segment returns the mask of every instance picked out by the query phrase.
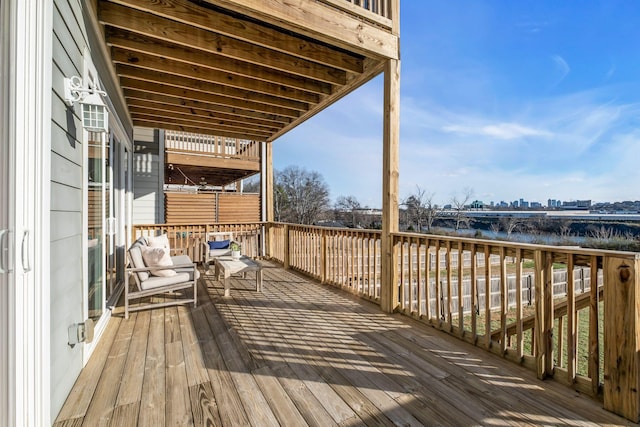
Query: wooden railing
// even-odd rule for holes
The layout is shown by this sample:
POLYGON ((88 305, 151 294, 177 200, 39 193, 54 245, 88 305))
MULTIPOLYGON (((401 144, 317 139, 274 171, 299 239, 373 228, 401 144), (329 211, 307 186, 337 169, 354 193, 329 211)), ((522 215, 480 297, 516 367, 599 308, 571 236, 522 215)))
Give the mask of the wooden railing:
POLYGON ((263 223, 223 224, 187 224, 183 225, 165 224, 134 225, 132 229, 132 241, 141 236, 154 236, 166 233, 169 239, 172 255, 186 254, 195 262, 201 262, 204 258, 202 251, 206 242, 211 239, 211 233, 220 232, 233 232, 234 240, 242 244, 242 254, 252 257, 262 257, 262 237, 263 223))
POLYGON ((268 228, 271 244, 271 257, 283 263, 285 267, 300 271, 324 283, 331 284, 368 299, 375 300, 380 298, 380 232, 368 230, 343 229, 286 224, 270 224, 268 228))
POLYGON ((391 12, 391 2, 396 0, 318 0, 321 2, 346 11, 350 12, 381 25, 388 27, 392 26, 386 21, 392 19, 391 12))
MULTIPOLYGON (((626 327, 606 317, 618 312, 632 310, 626 322, 637 319, 636 307, 631 309, 611 302, 615 297, 623 298, 623 304, 633 304, 640 295, 632 295, 620 281, 625 281, 625 271, 635 271, 635 282, 631 281, 632 288, 638 286, 638 254, 631 253, 521 244, 471 239, 399 233, 394 235, 397 251, 398 266, 399 308, 404 313, 478 346, 513 360, 535 370, 539 378, 550 377, 573 386, 581 392, 596 395, 604 390, 605 406, 627 405, 612 380, 612 373, 619 379, 638 369, 636 357, 630 366, 617 367, 620 349, 614 347, 626 327)), ((639 408, 636 393, 633 411, 639 408)), ((633 382, 639 380, 635 373, 633 382)))
POLYGON ((265 256, 327 284, 339 287, 368 300, 381 302, 381 286, 388 286, 397 291, 398 311, 463 340, 534 370, 539 378, 551 377, 584 393, 603 398, 605 408, 636 422, 640 419, 640 269, 640 254, 566 247, 559 247, 407 233, 393 233, 397 270, 395 283, 381 283, 381 233, 377 231, 329 228, 277 223, 252 223, 182 226, 161 225, 136 226, 134 235, 168 232, 176 248, 183 248, 189 255, 208 232, 232 230, 238 235, 259 235, 265 238, 265 256))
POLYGON ((167 130, 165 133, 165 150, 172 152, 186 152, 215 157, 247 160, 256 161, 260 161, 260 143, 255 141, 201 134, 172 131, 167 130))

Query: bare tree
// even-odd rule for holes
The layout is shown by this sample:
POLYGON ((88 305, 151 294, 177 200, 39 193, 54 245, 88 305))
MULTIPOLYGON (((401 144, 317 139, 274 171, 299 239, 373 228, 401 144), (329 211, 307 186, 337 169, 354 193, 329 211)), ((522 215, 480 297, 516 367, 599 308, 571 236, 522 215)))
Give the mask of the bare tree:
POLYGON ((355 196, 341 196, 336 199, 335 207, 338 213, 348 213, 350 216, 350 223, 352 227, 358 226, 360 221, 358 211, 362 208, 360 203, 355 196))
POLYGON ((468 228, 470 222, 470 218, 466 214, 466 208, 469 202, 472 198, 474 193, 472 189, 467 186, 462 192, 460 196, 456 194, 452 197, 451 202, 452 207, 455 212, 455 230, 458 230, 464 226, 464 228, 468 228))
POLYGON ((284 218, 284 214, 283 210, 287 207, 288 203, 288 199, 285 190, 282 186, 277 183, 274 183, 274 220, 277 222, 281 222, 286 221, 284 218))
POLYGON ((260 193, 261 189, 260 190, 261 184, 261 180, 259 175, 255 175, 243 180, 243 192, 246 193, 260 193))
POLYGON ((437 205, 433 204, 434 193, 427 194, 426 191, 419 186, 416 186, 416 192, 408 196, 401 204, 406 205, 407 220, 416 225, 416 231, 421 232, 424 226, 426 226, 428 232, 430 232, 437 213, 437 205))
POLYGON ((567 219, 562 219, 559 221, 558 230, 558 234, 561 238, 565 238, 570 237, 571 233, 571 227, 572 223, 571 220, 567 219))
POLYGON ((312 224, 319 220, 326 211, 329 205, 329 189, 323 178, 318 172, 305 170, 296 166, 290 166, 275 174, 274 214, 278 210, 279 220, 301 224, 312 224))
POLYGON ((522 226, 522 220, 515 216, 509 215, 511 216, 501 217, 499 222, 502 229, 506 234, 509 239, 511 234, 522 226))
POLYGON ((619 237, 619 233, 617 233, 615 229, 601 225, 600 227, 594 226, 590 226, 588 232, 588 236, 594 239, 599 240, 609 240, 614 238, 619 237))
POLYGON ((497 234, 501 229, 501 225, 499 221, 497 222, 491 222, 490 226, 490 230, 494 233, 497 234))

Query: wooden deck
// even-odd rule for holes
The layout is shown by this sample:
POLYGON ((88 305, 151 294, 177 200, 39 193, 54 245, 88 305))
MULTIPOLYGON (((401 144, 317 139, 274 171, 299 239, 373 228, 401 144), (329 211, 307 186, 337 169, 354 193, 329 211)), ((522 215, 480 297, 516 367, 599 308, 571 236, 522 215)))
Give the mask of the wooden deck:
POLYGON ((253 276, 234 279, 230 298, 222 298, 223 286, 211 276, 202 276, 198 308, 176 307, 137 312, 127 320, 116 310, 98 348, 81 374, 57 420, 55 426, 106 425, 123 426, 202 425, 246 426, 291 425, 341 426, 372 425, 627 425, 625 420, 601 409, 602 404, 552 381, 538 381, 530 371, 400 315, 385 315, 373 304, 359 300, 339 290, 317 284, 273 265, 264 269, 264 293, 256 293, 253 276))

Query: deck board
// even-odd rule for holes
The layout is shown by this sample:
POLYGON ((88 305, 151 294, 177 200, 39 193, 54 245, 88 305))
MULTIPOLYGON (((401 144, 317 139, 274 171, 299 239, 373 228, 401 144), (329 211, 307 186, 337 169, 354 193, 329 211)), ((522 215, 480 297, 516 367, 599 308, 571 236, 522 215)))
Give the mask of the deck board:
POLYGON ((145 354, 144 376, 140 401, 140 406, 138 420, 138 424, 143 427, 160 426, 165 424, 165 408, 166 404, 165 391, 166 372, 165 371, 166 363, 164 345, 164 309, 150 310, 150 316, 149 335, 146 356, 145 354))
POLYGON ((601 409, 602 404, 554 381, 539 381, 531 371, 400 315, 382 313, 377 306, 334 288, 320 285, 274 265, 264 267, 264 293, 255 292, 254 276, 232 278, 231 297, 223 298, 223 285, 212 275, 201 275, 198 306, 168 307, 134 313, 127 321, 117 308, 99 346, 78 379, 55 425, 140 425, 144 426, 179 425, 280 425, 343 426, 372 425, 628 425, 625 420, 601 409))
POLYGON ((193 421, 191 409, 190 400, 184 356, 182 339, 177 308, 174 306, 165 309, 165 346, 166 368, 166 401, 165 416, 167 425, 192 425, 193 421))

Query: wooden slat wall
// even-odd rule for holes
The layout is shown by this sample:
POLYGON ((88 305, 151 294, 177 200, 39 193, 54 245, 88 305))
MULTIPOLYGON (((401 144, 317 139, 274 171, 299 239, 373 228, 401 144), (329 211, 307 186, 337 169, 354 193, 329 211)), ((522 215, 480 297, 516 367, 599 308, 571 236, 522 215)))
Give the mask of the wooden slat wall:
POLYGON ((226 223, 227 222, 258 222, 261 220, 260 215, 260 196, 256 194, 218 193, 219 201, 218 222, 226 223))
POLYGON ((165 193, 165 222, 169 224, 186 224, 241 222, 260 222, 260 196, 256 194, 216 193, 201 194, 183 193, 165 193))
POLYGON ((165 193, 165 222, 170 224, 191 223, 209 223, 216 222, 216 194, 165 193))

